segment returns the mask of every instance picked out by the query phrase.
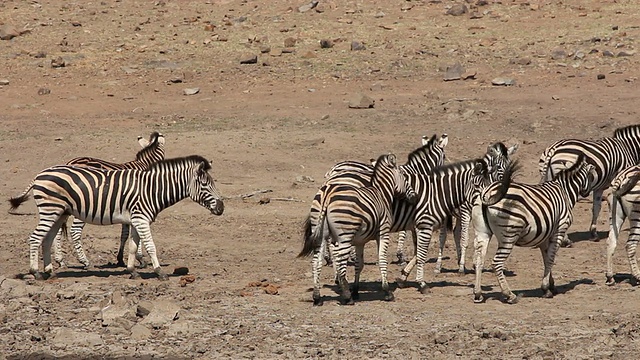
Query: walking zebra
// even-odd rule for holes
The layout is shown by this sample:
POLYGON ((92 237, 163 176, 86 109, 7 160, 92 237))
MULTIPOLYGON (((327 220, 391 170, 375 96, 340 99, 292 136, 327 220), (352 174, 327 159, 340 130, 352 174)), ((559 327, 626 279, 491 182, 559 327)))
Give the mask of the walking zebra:
MULTIPOLYGON (((619 128, 614 131, 613 137, 607 137, 597 140, 587 140, 567 139, 558 141, 546 148, 539 159, 539 169, 541 176, 541 182, 547 181, 553 178, 562 170, 572 166, 580 154, 585 154, 587 162, 595 167, 596 175, 595 182, 593 186, 593 197, 592 218, 590 226, 591 239, 598 240, 596 225, 601 206, 601 198, 603 193, 610 185, 614 177, 621 171, 631 166, 640 164, 640 125, 633 125, 619 128)), ((563 245, 570 246, 571 242, 567 239, 563 240, 563 245)))
POLYGON ((640 282, 640 273, 636 256, 636 251, 640 237, 640 185, 637 180, 640 180, 640 164, 626 169, 619 173, 614 179, 611 184, 612 193, 610 196, 611 213, 610 228, 607 244, 607 260, 606 285, 615 285, 613 269, 612 258, 616 248, 620 230, 626 218, 629 217, 629 233, 626 248, 627 254, 632 276, 631 284, 636 285, 640 282))
POLYGON ((393 301, 393 295, 389 288, 387 277, 387 262, 386 258, 392 219, 391 204, 394 198, 402 196, 411 202, 415 197, 415 193, 407 185, 406 179, 401 169, 397 166, 395 154, 381 155, 377 160, 371 180, 371 186, 357 188, 347 185, 334 185, 335 189, 328 193, 323 203, 316 227, 312 233, 305 231, 303 248, 298 257, 313 255, 312 261, 314 285, 313 297, 314 305, 322 305, 322 299, 320 295, 321 248, 324 241, 324 233, 328 233, 336 247, 334 254, 343 304, 353 304, 353 299, 358 299, 359 279, 363 266, 363 254, 364 244, 375 238, 378 243, 378 261, 382 279, 382 288, 385 294, 385 300, 393 301), (347 259, 352 245, 356 247, 357 259, 355 269, 355 277, 352 291, 350 292, 346 278, 347 259))
MULTIPOLYGON (((348 185, 356 187, 370 186, 373 172, 373 165, 352 161, 344 161, 335 165, 325 175, 326 179, 325 183, 316 194, 313 200, 308 220, 305 224, 309 233, 317 226, 320 209, 328 191, 332 189, 331 185, 348 185)), ((435 134, 430 138, 422 136, 422 146, 409 154, 407 162, 399 167, 406 173, 420 173, 425 172, 434 167, 442 165, 445 157, 444 150, 448 143, 448 134, 443 134, 439 139, 435 134)), ((410 225, 407 220, 411 220, 410 212, 411 206, 399 198, 393 202, 394 221, 392 223, 392 232, 403 230, 410 225)), ((323 247, 323 253, 327 264, 331 264, 330 245, 326 243, 323 247)), ((398 259, 402 262, 402 244, 398 243, 398 259)), ((328 242, 329 236, 324 238, 328 242)))
MULTIPOLYGON (((456 244, 459 268, 459 273, 465 274, 465 267, 466 249, 468 245, 469 227, 474 200, 478 193, 476 187, 480 185, 478 181, 494 181, 501 178, 507 166, 511 161, 508 156, 516 151, 517 145, 508 150, 501 142, 488 147, 487 152, 483 158, 465 161, 438 167, 425 174, 409 174, 408 178, 410 185, 419 196, 412 214, 415 227, 413 235, 415 254, 411 260, 401 272, 402 276, 396 280, 401 288, 406 286, 406 281, 413 268, 417 266, 416 278, 420 292, 427 293, 429 289, 423 278, 428 249, 434 229, 449 224, 453 215, 458 216, 459 220, 454 233, 454 240, 456 244), (488 174, 488 180, 478 175, 481 171, 488 174)), ((446 238, 446 231, 440 230, 440 248, 438 262, 442 261, 442 251, 446 238)))
POLYGON ((481 287, 482 270, 488 244, 494 233, 498 241, 498 247, 493 260, 493 267, 503 294, 509 304, 517 303, 518 298, 510 289, 504 275, 504 264, 511 252, 514 245, 524 247, 539 247, 542 254, 544 265, 544 273, 541 287, 545 297, 550 298, 557 293, 552 274, 552 268, 558 248, 573 220, 572 211, 579 197, 588 196, 595 173, 594 166, 586 162, 584 155, 580 155, 572 167, 559 172, 553 180, 537 185, 529 185, 512 182, 518 164, 512 164, 507 170, 501 182, 495 183, 483 189, 473 211, 474 227, 476 232, 475 247, 475 264, 476 280, 474 288, 474 302, 484 302, 481 287))
POLYGON ((152 164, 147 171, 135 170, 104 170, 63 165, 49 168, 39 173, 24 192, 19 196, 9 199, 12 211, 28 199, 31 189, 39 212, 39 223, 29 238, 30 254, 30 272, 37 278, 43 278, 38 271, 38 248, 43 245, 44 271, 54 276, 51 261, 51 245, 55 235, 70 215, 86 223, 99 225, 120 224, 128 224, 133 226, 127 268, 132 278, 140 277, 134 266, 136 252, 140 241, 151 258, 154 269, 160 280, 168 280, 167 276, 160 267, 150 229, 150 224, 161 211, 183 199, 189 197, 215 215, 222 215, 224 208, 223 201, 209 172, 211 168, 210 162, 198 155, 165 160, 152 164))
MULTIPOLYGON (((121 170, 128 169, 147 170, 151 164, 165 159, 165 148, 164 150, 165 139, 164 135, 158 132, 153 132, 148 141, 140 136, 137 140, 143 148, 136 155, 136 160, 123 163, 115 163, 91 157, 79 157, 68 161, 66 165, 70 166, 74 166, 95 168, 103 170, 121 170)), ((71 227, 71 234, 75 256, 85 268, 89 268, 91 264, 82 247, 81 239, 82 233, 85 223, 75 218, 71 227)), ((123 267, 125 266, 123 257, 125 244, 129 236, 130 228, 129 224, 123 224, 121 229, 120 244, 117 257, 117 266, 123 267)), ((62 267, 67 267, 64 258, 64 254, 62 250, 62 233, 59 231, 54 241, 55 261, 62 267)), ((142 256, 142 248, 139 247, 136 257, 143 269, 147 265, 142 256)))

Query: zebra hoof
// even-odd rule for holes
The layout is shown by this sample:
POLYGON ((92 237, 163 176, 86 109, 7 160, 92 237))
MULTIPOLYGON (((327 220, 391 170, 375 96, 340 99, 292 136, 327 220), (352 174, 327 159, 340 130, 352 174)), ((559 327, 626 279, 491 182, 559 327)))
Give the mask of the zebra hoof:
POLYGON ((521 296, 517 296, 514 294, 512 294, 507 298, 506 303, 509 304, 517 304, 519 301, 521 296))
POLYGON ((392 292, 390 291, 389 291, 385 293, 384 300, 388 302, 396 301, 395 300, 395 298, 392 292))
POLYGON ((419 285, 419 292, 424 295, 425 294, 429 294, 430 292, 430 290, 427 284, 425 283, 423 283, 419 285))
POLYGON ((320 298, 314 298, 313 301, 313 306, 323 306, 323 302, 322 298, 318 297, 320 298))
POLYGON ((89 263, 87 264, 83 264, 83 270, 89 270, 93 269, 93 264, 89 263))
POLYGON ((68 266, 63 260, 61 261, 55 261, 58 262, 58 268, 67 268, 68 266))
POLYGON ((599 235, 598 237, 597 231, 596 229, 592 229, 590 232, 590 239, 594 242, 599 242, 600 240, 599 235))
POLYGON ((123 260, 118 260, 116 264, 117 267, 126 267, 126 265, 123 260))
POLYGON ((466 269, 464 268, 460 268, 457 273, 460 276, 464 276, 466 273, 466 269))
POLYGON ((159 273, 158 276, 158 280, 163 281, 167 281, 169 280, 169 276, 167 274, 163 273, 159 273))
POLYGON ((406 288, 407 286, 407 285, 406 281, 400 278, 396 278, 396 283, 398 288, 406 288))
POLYGON ((434 274, 441 274, 441 268, 435 268, 434 270, 434 274))
POLYGON ((341 299, 341 304, 344 305, 354 305, 354 301, 352 297, 351 297, 347 299, 341 299))
POLYGON ((630 282, 631 286, 635 287, 636 285, 637 287, 640 282, 640 278, 639 280, 638 278, 634 276, 634 277, 631 278, 629 282, 630 282))
POLYGON ((549 299, 554 297, 554 293, 550 290, 546 290, 545 292, 543 289, 543 296, 541 297, 549 299))
POLYGON ((613 276, 606 275, 606 280, 605 284, 609 286, 613 286, 616 283, 613 277, 613 276))
POLYGON ((130 279, 134 280, 139 279, 140 279, 140 274, 138 272, 134 271, 130 273, 130 279))
POLYGON ((484 303, 485 301, 485 299, 483 295, 481 294, 475 294, 474 297, 474 303, 478 304, 480 303, 484 303))

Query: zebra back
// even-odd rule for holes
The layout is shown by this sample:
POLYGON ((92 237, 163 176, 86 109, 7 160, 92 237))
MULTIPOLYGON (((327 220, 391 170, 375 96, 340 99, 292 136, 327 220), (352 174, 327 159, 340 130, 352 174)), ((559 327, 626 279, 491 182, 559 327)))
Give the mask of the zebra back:
POLYGON ((136 160, 123 163, 116 163, 92 157, 79 157, 68 161, 66 165, 75 166, 97 168, 104 170, 116 170, 133 169, 144 170, 148 169, 151 164, 163 160, 165 156, 164 146, 165 142, 164 136, 158 132, 153 132, 151 135, 147 145, 136 154, 136 160))

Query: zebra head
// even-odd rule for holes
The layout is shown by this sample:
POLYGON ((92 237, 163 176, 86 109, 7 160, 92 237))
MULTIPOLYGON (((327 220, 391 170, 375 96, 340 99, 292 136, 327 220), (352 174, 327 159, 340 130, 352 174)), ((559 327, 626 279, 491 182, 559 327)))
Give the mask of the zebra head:
POLYGON ((202 158, 197 165, 196 172, 189 185, 190 197, 193 201, 208 209, 213 215, 222 215, 224 211, 224 205, 222 197, 217 189, 213 179, 208 171, 212 168, 210 162, 202 158))
POLYGON ((511 156, 518 151, 518 143, 508 148, 501 142, 496 142, 488 147, 485 157, 487 168, 491 172, 487 172, 490 182, 500 181, 502 178, 507 168, 511 162, 511 156))
POLYGON ((389 195, 393 197, 403 198, 413 204, 417 199, 417 195, 410 184, 405 172, 397 166, 396 156, 393 154, 381 155, 375 162, 374 173, 372 177, 372 185, 382 189, 389 195))
MULTIPOLYGON (((153 132, 150 136, 149 141, 144 141, 148 144, 136 154, 136 161, 142 162, 148 166, 156 162, 164 160, 165 156, 164 143, 165 145, 165 139, 164 135, 158 132, 153 132)), ((144 143, 139 137, 138 141, 141 145, 144 143)))
POLYGON ((407 162, 402 167, 405 172, 410 173, 428 173, 431 169, 444 165, 445 156, 444 149, 448 143, 448 134, 444 134, 439 138, 435 135, 429 138, 426 136, 422 136, 422 146, 409 154, 407 162))

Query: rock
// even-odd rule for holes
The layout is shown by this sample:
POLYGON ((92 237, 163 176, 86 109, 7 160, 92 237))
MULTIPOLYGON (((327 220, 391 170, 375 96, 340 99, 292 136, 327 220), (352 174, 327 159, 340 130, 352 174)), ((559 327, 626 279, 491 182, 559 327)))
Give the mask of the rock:
POLYGON ((126 75, 132 74, 138 71, 137 67, 135 66, 122 66, 121 69, 126 75))
POLYGON ((614 57, 614 53, 608 50, 604 50, 602 53, 603 56, 606 57, 614 57))
POLYGON ((0 86, 4 86, 9 85, 10 81, 7 79, 0 79, 0 86))
POLYGON ((21 35, 21 32, 14 27, 14 26, 7 24, 0 26, 0 39, 3 40, 11 40, 12 38, 17 37, 21 35))
POLYGON ((260 47, 260 52, 264 54, 265 53, 269 53, 271 51, 271 47, 267 45, 263 45, 261 46, 260 47))
POLYGON ((471 79, 475 79, 476 75, 477 75, 477 71, 473 70, 468 70, 466 71, 459 77, 463 80, 471 79))
POLYGON ((211 24, 205 24, 204 29, 204 31, 208 31, 210 32, 214 31, 215 27, 215 25, 211 24))
POLYGON ((259 199, 258 204, 262 205, 267 204, 269 204, 271 200, 269 197, 261 197, 263 198, 259 199))
POLYGON ((313 9, 318 5, 319 1, 315 0, 310 3, 299 7, 298 6, 298 11, 301 13, 303 13, 313 9))
POLYGON ((385 85, 381 83, 375 83, 371 85, 370 88, 371 91, 382 91, 385 87, 385 85))
POLYGON ((465 72, 465 70, 459 62, 456 62, 455 64, 447 66, 445 70, 445 73, 443 79, 445 81, 450 81, 457 80, 461 79, 461 75, 465 72))
POLYGON ((499 77, 492 79, 492 81, 491 81, 493 85, 502 86, 508 86, 515 85, 516 81, 514 79, 501 77, 499 77))
POLYGON ((264 289, 265 293, 271 295, 277 295, 278 293, 278 289, 275 285, 271 284, 268 284, 264 289))
POLYGON ((567 57, 567 54, 565 50, 561 48, 554 48, 556 49, 552 50, 551 57, 553 60, 559 60, 563 59, 567 57))
POLYGON ((323 39, 321 40, 320 41, 320 47, 323 48, 332 48, 334 45, 333 41, 332 41, 328 39, 323 39))
POLYGON ((584 51, 580 50, 577 50, 574 55, 573 59, 576 60, 580 60, 584 59, 585 55, 584 51))
POLYGON ((51 93, 51 90, 47 88, 40 88, 37 93, 39 95, 46 95, 51 93))
POLYGON ((179 285, 184 288, 187 284, 192 283, 196 280, 195 276, 193 275, 184 275, 186 276, 182 276, 179 281, 179 285))
POLYGON ((293 53, 296 51, 292 48, 283 48, 281 51, 282 54, 288 54, 293 53))
POLYGON ((71 328, 59 328, 52 330, 52 336, 48 340, 53 348, 64 349, 69 348, 75 352, 80 348, 91 348, 103 345, 104 343, 100 335, 84 331, 77 331, 71 328))
POLYGON ((468 9, 466 5, 462 3, 458 3, 453 5, 448 9, 446 13, 448 15, 456 16, 460 16, 468 12, 468 9))
POLYGON ((383 12, 381 11, 377 13, 373 16, 376 18, 381 18, 385 16, 386 14, 383 12))
POLYGON ((188 274, 189 272, 189 268, 187 267, 176 267, 173 272, 174 276, 175 275, 183 276, 188 274))
POLYGON ((187 88, 183 89, 183 94, 188 96, 190 95, 194 95, 199 93, 200 89, 196 87, 197 88, 187 88))
POLYGON ((295 180, 297 181, 295 182, 301 183, 305 182, 309 182, 311 183, 315 181, 312 177, 304 175, 298 175, 295 180))
POLYGON ((120 318, 125 317, 130 310, 130 306, 123 304, 114 304, 113 301, 109 304, 100 311, 100 318, 102 321, 102 326, 105 327, 110 326, 116 323, 120 318))
POLYGON ((510 62, 511 64, 522 65, 527 65, 531 64, 532 61, 531 58, 525 57, 521 57, 523 58, 519 58, 511 59, 510 62))
POLYGON ((291 48, 295 46, 297 41, 296 39, 292 37, 289 37, 284 40, 284 47, 287 48, 291 48))
POLYGON ((148 315, 154 307, 153 303, 146 301, 142 301, 137 305, 136 312, 136 316, 140 317, 144 317, 148 315))
POLYGON ((601 80, 606 78, 605 74, 598 74, 597 77, 598 80, 601 80))
POLYGON ((257 55, 251 54, 245 54, 240 60, 240 64, 255 64, 258 62, 258 58, 257 55))
POLYGON ((152 332, 148 328, 140 324, 137 324, 131 327, 131 339, 135 341, 145 340, 152 336, 152 332))
POLYGON ((173 302, 165 300, 158 300, 153 302, 153 307, 150 312, 139 324, 147 324, 154 328, 160 328, 169 323, 179 318, 180 306, 173 302))
POLYGON ((349 103, 349 108, 358 109, 364 109, 373 108, 375 103, 375 100, 364 94, 360 93, 359 92, 349 103))
POLYGON ((352 41, 351 44, 351 50, 353 51, 366 50, 366 49, 365 45, 358 41, 352 41))
POLYGON ((633 51, 621 51, 615 56, 620 57, 625 57, 632 56, 636 53, 633 51))
POLYGON ((317 58, 316 53, 312 51, 311 50, 306 52, 300 56, 305 59, 310 59, 317 58))
POLYGON ((51 60, 51 67, 54 68, 59 68, 67 66, 65 61, 62 57, 58 56, 57 58, 51 60))
POLYGON ((80 27, 83 25, 78 21, 72 21, 70 22, 73 27, 80 27))

